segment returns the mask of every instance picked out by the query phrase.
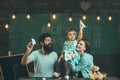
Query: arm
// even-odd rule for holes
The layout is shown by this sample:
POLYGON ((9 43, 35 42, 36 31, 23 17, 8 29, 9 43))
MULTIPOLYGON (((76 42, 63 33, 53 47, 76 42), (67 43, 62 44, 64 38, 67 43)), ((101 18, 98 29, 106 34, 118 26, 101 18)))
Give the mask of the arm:
POLYGON ((80 30, 78 36, 78 40, 81 40, 83 37, 83 27, 84 26, 80 25, 80 30))
POLYGON ((25 54, 22 58, 21 63, 23 65, 25 65, 31 62, 29 56, 33 48, 33 45, 30 41, 27 46, 27 50, 25 54))
POLYGON ((83 59, 81 59, 81 60, 77 66, 72 65, 72 69, 74 72, 78 72, 84 69, 88 66, 89 66, 89 60, 85 58, 83 59))

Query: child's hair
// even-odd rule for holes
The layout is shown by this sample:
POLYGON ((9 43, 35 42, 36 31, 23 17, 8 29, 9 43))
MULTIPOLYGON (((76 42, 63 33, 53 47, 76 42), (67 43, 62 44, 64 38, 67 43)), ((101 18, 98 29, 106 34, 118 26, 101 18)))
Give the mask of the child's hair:
POLYGON ((68 32, 73 31, 75 31, 77 34, 77 30, 74 28, 67 28, 66 30, 66 34, 68 34, 68 32))
POLYGON ((85 51, 85 52, 90 53, 90 42, 86 39, 85 38, 78 41, 78 42, 82 40, 84 41, 86 50, 85 51))

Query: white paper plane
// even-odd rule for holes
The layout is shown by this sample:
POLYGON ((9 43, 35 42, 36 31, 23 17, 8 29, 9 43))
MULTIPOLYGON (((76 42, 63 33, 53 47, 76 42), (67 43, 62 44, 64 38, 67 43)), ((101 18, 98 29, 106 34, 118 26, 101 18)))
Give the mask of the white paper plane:
POLYGON ((32 44, 35 45, 36 43, 35 39, 33 38, 31 38, 32 44))
POLYGON ((81 21, 83 20, 80 20, 80 27, 83 26, 81 27, 86 28, 85 24, 81 21))

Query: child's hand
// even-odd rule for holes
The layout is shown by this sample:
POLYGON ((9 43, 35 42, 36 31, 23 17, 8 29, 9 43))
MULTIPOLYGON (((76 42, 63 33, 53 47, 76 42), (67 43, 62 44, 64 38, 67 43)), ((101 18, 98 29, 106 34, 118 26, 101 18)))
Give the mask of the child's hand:
POLYGON ((70 55, 72 58, 76 58, 76 54, 72 53, 70 53, 70 55))
POLYGON ((81 23, 79 27, 80 27, 80 30, 83 30, 83 25, 81 23))

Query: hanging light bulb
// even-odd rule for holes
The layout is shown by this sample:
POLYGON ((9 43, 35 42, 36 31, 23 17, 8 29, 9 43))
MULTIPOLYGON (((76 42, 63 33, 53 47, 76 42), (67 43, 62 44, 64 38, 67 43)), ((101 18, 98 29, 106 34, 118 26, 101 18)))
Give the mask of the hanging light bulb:
POLYGON ((9 27, 8 22, 5 26, 6 29, 10 28, 9 27))
POLYGON ((109 22, 110 21, 112 20, 112 16, 110 14, 108 17, 109 22))
POLYGON ((98 15, 96 19, 99 21, 101 19, 99 15, 98 15))
POLYGON ((52 27, 51 26, 51 24, 50 20, 47 24, 48 28, 52 27))
POLYGON ((55 19, 56 19, 56 15, 57 14, 53 13, 52 18, 55 19))
POLYGON ((82 18, 84 20, 86 20, 87 19, 86 12, 84 12, 82 18))
POLYGON ((29 19, 31 18, 31 15, 29 14, 27 14, 26 18, 29 19))
POLYGON ((86 15, 84 14, 82 18, 84 20, 86 20, 86 15))
POLYGON ((70 15, 68 20, 70 21, 68 22, 72 22, 72 20, 73 20, 71 15, 70 15))
POLYGON ((15 13, 12 15, 12 19, 16 19, 16 14, 15 13))

